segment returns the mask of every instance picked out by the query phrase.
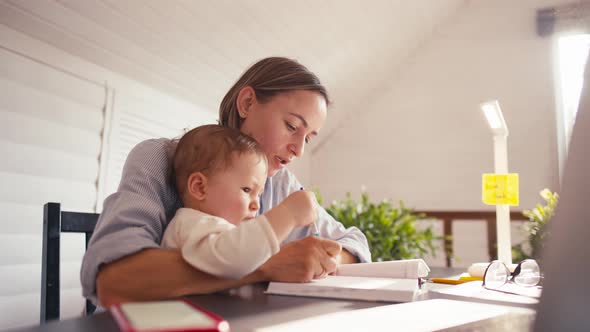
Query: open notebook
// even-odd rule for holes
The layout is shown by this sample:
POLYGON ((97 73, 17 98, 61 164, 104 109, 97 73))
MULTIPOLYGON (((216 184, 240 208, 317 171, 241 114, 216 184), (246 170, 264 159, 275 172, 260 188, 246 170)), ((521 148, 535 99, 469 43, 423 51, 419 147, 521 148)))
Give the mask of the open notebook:
POLYGON ((383 262, 342 265, 336 274, 322 279, 317 279, 307 283, 294 283, 270 282, 266 293, 271 294, 318 297, 393 302, 408 302, 414 300, 421 292, 418 279, 428 276, 429 268, 421 258, 411 260, 404 260, 383 262))

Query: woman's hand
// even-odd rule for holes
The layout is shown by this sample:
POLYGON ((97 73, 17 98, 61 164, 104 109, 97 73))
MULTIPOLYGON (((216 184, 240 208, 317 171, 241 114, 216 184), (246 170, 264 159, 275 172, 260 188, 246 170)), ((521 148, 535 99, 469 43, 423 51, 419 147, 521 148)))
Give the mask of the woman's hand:
POLYGON ((261 273, 263 279, 269 281, 292 282, 308 282, 315 278, 320 278, 336 271, 338 266, 336 258, 342 251, 341 245, 337 242, 327 239, 316 237, 307 237, 305 238, 291 242, 282 247, 280 251, 264 263, 257 271, 261 273))
POLYGON ((263 281, 304 282, 324 276, 337 270, 338 264, 335 260, 337 256, 343 257, 350 254, 346 251, 342 251, 339 243, 326 239, 315 237, 308 237, 287 244, 276 254, 250 275, 238 280, 222 279, 197 270, 184 261, 179 251, 175 250, 151 249, 146 249, 113 262, 104 265, 97 278, 97 294, 102 306, 107 308, 113 304, 131 301, 141 301, 173 298, 190 294, 204 294, 226 289, 239 287, 248 284, 263 281))

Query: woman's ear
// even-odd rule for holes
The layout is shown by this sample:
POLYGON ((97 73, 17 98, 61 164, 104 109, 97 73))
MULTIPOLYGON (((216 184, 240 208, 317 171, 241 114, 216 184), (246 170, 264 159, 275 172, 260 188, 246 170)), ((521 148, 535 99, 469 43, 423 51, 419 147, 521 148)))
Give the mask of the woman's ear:
POLYGON ((207 177, 203 173, 199 172, 195 172, 190 175, 187 182, 187 188, 188 192, 191 196, 197 200, 204 200, 206 196, 207 188, 207 177))
POLYGON ((249 86, 244 86, 240 91, 237 98, 237 107, 240 118, 245 118, 247 117, 252 106, 256 100, 256 94, 253 88, 249 86))

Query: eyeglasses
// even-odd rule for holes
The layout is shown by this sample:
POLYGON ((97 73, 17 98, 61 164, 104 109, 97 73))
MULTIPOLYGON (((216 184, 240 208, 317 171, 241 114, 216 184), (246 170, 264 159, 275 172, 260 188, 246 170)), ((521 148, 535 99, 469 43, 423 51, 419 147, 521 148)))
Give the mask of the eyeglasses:
POLYGON ((497 290, 506 283, 511 282, 519 286, 530 287, 538 285, 542 279, 538 263, 532 259, 526 259, 519 263, 512 274, 506 265, 502 262, 497 260, 490 263, 490 264, 486 269, 483 280, 483 286, 488 289, 497 290))

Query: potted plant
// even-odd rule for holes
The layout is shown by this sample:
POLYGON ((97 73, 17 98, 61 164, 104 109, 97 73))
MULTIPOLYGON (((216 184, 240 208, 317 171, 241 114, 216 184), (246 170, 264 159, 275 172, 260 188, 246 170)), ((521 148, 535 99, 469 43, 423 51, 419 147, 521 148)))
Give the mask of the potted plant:
MULTIPOLYGON (((435 254, 435 242, 443 238, 434 235, 431 225, 420 230, 416 225, 416 221, 425 218, 425 214, 415 214, 412 209, 408 208, 400 200, 399 207, 393 206, 387 199, 377 203, 371 202, 367 193, 362 191, 360 201, 352 200, 350 193, 346 193, 346 198, 342 201, 334 201, 325 210, 346 227, 354 226, 358 228, 366 235, 372 255, 373 261, 381 261, 405 259, 420 258, 429 253, 435 254)), ((322 204, 321 196, 317 193, 318 201, 322 204)))
POLYGON ((540 261, 543 248, 549 235, 547 231, 547 224, 554 215, 559 199, 558 194, 545 189, 540 192, 540 196, 544 199, 545 205, 538 204, 531 210, 525 210, 522 214, 529 218, 530 222, 525 225, 525 229, 528 234, 527 240, 517 245, 512 248, 513 260, 516 262, 529 258, 535 259, 540 261))

